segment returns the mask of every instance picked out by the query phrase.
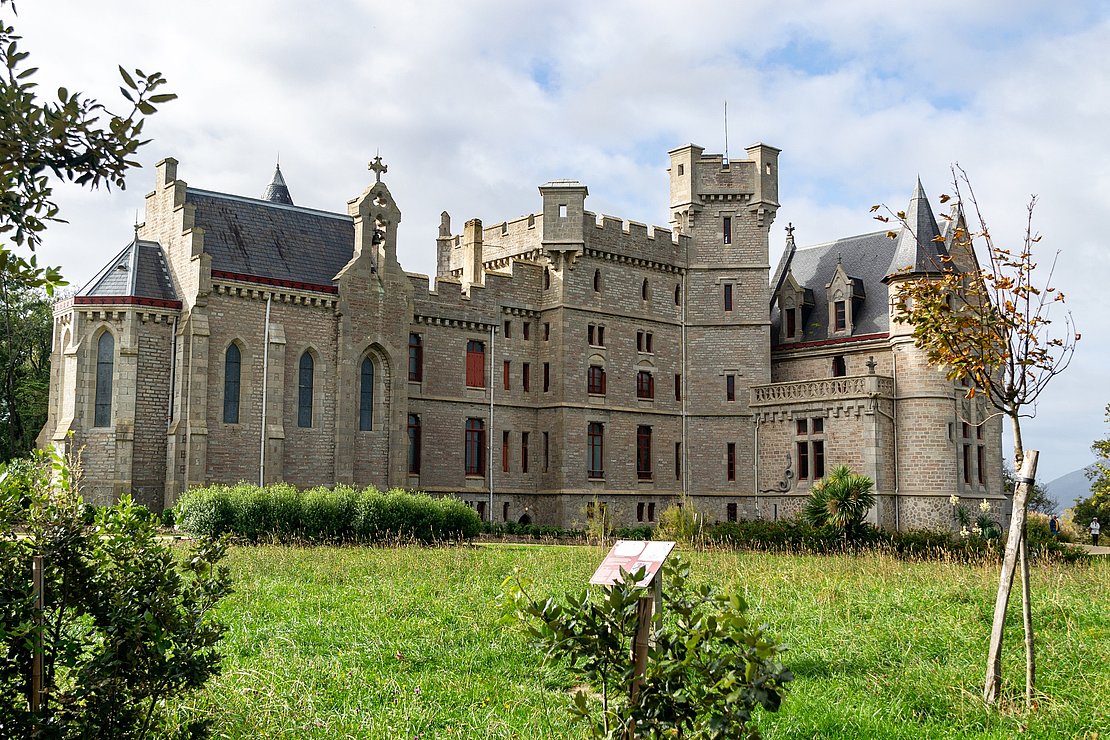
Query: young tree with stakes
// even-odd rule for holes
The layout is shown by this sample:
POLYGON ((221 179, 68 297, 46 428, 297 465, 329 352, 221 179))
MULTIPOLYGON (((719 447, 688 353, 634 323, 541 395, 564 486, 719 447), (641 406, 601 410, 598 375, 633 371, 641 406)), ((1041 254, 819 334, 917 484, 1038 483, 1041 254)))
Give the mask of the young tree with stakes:
MULTIPOLYGON (((938 250, 937 264, 923 279, 901 281, 894 298, 895 321, 911 325, 914 339, 932 364, 945 368, 947 379, 968 383, 967 398, 982 395, 993 409, 1010 421, 1014 442, 1014 458, 1017 475, 1010 526, 996 600, 983 697, 989 703, 997 702, 1001 689, 1001 653, 1003 626, 1018 560, 1021 566, 1026 655, 1026 704, 1032 706, 1035 681, 1035 664, 1026 537, 1027 503, 1034 481, 1038 451, 1024 449, 1021 422, 1049 382, 1067 368, 1080 336, 1064 303, 1064 295, 1052 285, 1056 256, 1043 280, 1039 280, 1034 250, 1042 237, 1033 230, 1033 215, 1038 197, 1032 196, 1027 204, 1024 237, 1020 249, 1008 249, 994 243, 966 172, 956 164, 951 168, 956 208, 944 218, 950 221, 950 250, 938 250), (977 240, 988 261, 982 268, 975 254, 977 240), (968 227, 966 205, 977 227, 968 227), (961 270, 954 255, 968 258, 961 270), (1062 313, 1062 321, 1054 324, 1052 312, 1062 313)), ((882 222, 894 220, 910 230, 905 212, 875 215, 882 222)), ((943 195, 940 203, 951 201, 954 196, 943 195)))

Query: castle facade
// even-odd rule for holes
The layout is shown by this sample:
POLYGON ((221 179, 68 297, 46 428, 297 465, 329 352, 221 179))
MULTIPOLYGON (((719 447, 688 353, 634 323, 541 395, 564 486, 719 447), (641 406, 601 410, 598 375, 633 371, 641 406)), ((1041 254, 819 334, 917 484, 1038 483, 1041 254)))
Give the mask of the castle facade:
POLYGON ((102 504, 127 491, 154 510, 171 505, 187 488, 214 483, 371 484, 461 497, 489 520, 579 525, 603 506, 617 525, 652 523, 683 493, 712 520, 788 517, 799 510, 813 483, 841 463, 874 479, 878 502, 869 518, 887 529, 953 526, 952 496, 1007 506, 1001 487, 1001 425, 915 349, 908 328, 893 322, 890 296, 900 280, 925 279, 943 255, 963 269, 975 269, 974 254, 961 252, 932 213, 919 183, 906 212, 911 226, 798 248, 790 232, 786 251, 772 274, 768 234, 778 210, 778 150, 760 143, 732 162, 692 144, 670 151, 670 229, 648 226, 586 211, 587 187, 573 180, 541 185, 539 212, 490 225, 471 219, 455 234, 445 211, 438 231, 436 279, 404 272, 398 260, 400 210, 382 177, 387 167, 374 160, 374 182, 340 214, 297 207, 279 169, 260 200, 197 189, 178 178, 176 160, 162 160, 134 238, 91 282, 55 309, 49 419, 38 441, 82 449, 86 496, 102 504))

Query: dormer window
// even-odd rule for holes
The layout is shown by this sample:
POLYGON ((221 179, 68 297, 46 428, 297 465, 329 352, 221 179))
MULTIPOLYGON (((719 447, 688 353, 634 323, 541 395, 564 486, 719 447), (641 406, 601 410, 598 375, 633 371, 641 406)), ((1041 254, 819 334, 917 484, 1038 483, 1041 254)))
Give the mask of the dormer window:
POLYGON ((838 263, 830 281, 826 286, 828 305, 828 331, 830 335, 851 335, 855 330, 856 319, 860 315, 865 299, 863 281, 859 278, 851 277, 846 273, 842 264, 838 263))
POLYGON ((805 324, 814 306, 814 298, 813 291, 800 285, 794 277, 792 273, 788 271, 784 278, 777 296, 777 300, 780 311, 779 342, 791 342, 803 340, 805 332, 805 324))

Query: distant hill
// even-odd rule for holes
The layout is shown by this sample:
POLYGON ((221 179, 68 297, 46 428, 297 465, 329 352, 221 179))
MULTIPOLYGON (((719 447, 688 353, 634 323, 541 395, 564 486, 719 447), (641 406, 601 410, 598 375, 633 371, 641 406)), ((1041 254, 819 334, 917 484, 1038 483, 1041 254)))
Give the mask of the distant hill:
POLYGON ((1056 503, 1060 511, 1073 506, 1076 500, 1089 497, 1091 481, 1087 478, 1086 471, 1094 466, 1093 462, 1091 465, 1070 472, 1046 484, 1047 493, 1056 503))

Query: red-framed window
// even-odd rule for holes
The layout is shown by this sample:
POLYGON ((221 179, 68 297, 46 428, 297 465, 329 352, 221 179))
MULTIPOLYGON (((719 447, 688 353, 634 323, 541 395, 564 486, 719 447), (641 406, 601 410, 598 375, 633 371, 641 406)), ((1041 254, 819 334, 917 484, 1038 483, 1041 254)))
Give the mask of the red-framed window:
POLYGON ((637 372, 637 398, 640 399, 650 400, 654 398, 654 382, 653 373, 642 370, 637 372))
POLYGON ((411 474, 419 474, 421 463, 421 423, 419 415, 413 414, 409 414, 407 427, 408 435, 408 472, 411 474))
POLYGON ((604 367, 597 365, 592 365, 588 367, 587 378, 588 393, 592 395, 604 395, 606 392, 606 375, 604 367))
POLYGON ((731 374, 726 375, 726 401, 733 402, 736 400, 736 392, 735 375, 731 374))
POLYGON ((846 330, 846 301, 836 301, 834 304, 834 331, 842 331, 846 330))
POLYGON ((485 436, 484 421, 479 418, 468 418, 465 427, 465 475, 481 476, 485 475, 485 436))
POLYGON ((731 442, 727 443, 726 452, 726 480, 732 482, 736 480, 736 444, 731 442))
POLYGON ((466 387, 485 388, 485 357, 484 342, 476 340, 468 340, 466 351, 466 387))
POLYGON ((522 387, 524 392, 526 393, 530 392, 530 363, 522 363, 522 387))
POLYGON ((521 432, 521 473, 527 473, 529 468, 529 450, 530 432, 521 432))
POLYGON ((832 358, 832 377, 843 377, 847 375, 846 361, 844 355, 837 355, 832 358))
POLYGON ((796 313, 796 308, 786 308, 784 314, 785 312, 786 329, 785 333, 787 338, 795 338, 797 328, 796 313))
POLYGON ((589 478, 604 478, 604 425, 599 422, 589 422, 587 433, 587 474, 589 478))
POLYGON ((510 385, 511 363, 508 359, 503 362, 503 386, 506 391, 510 390, 510 385))
POLYGON ((510 469, 510 431, 504 430, 502 438, 502 472, 508 473, 510 469))
POLYGON ((649 480, 653 478, 652 465, 652 427, 648 426, 638 426, 636 440, 636 456, 637 478, 641 480, 649 480))
POLYGON ((408 373, 409 381, 416 382, 422 382, 423 360, 423 349, 422 336, 417 333, 410 333, 409 338, 409 362, 408 373))

